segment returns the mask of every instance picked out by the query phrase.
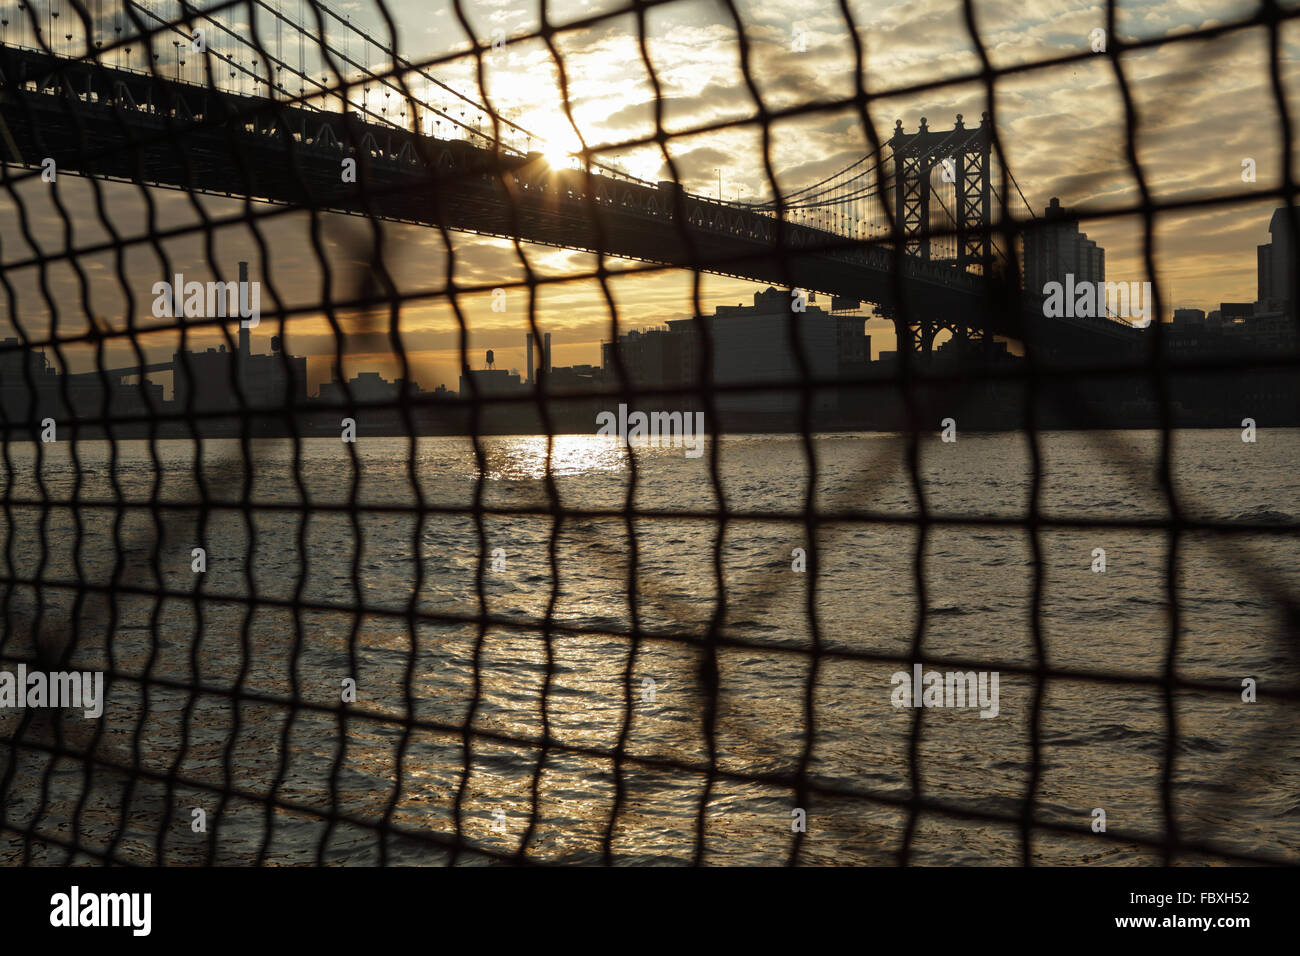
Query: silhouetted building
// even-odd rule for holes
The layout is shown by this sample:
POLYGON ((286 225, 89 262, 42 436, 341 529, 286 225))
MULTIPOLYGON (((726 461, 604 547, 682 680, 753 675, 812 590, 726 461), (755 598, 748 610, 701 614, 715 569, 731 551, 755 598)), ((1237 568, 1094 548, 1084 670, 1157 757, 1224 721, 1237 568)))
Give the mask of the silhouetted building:
POLYGON ((553 367, 548 375, 546 388, 548 392, 565 392, 594 390, 604 384, 604 374, 602 369, 589 365, 577 365, 569 367, 553 367))
MULTIPOLYGON (((1270 242, 1257 247, 1257 313, 1281 313, 1295 315, 1297 300, 1296 258, 1298 251, 1293 240, 1289 218, 1286 207, 1280 207, 1274 211, 1269 224, 1270 242)), ((1296 210, 1297 219, 1300 223, 1300 210, 1296 210)))
POLYGON ((1173 317, 1173 324, 1177 327, 1195 328, 1204 326, 1207 314, 1201 309, 1183 308, 1174 310, 1173 317))
MULTIPOLYGON (((754 294, 753 305, 719 306, 712 316, 668 321, 666 327, 630 331, 621 335, 616 344, 628 385, 641 389, 692 389, 709 380, 716 384, 756 384, 760 386, 803 381, 791 331, 796 330, 811 376, 823 379, 865 376, 870 356, 870 339, 865 333, 865 317, 858 315, 834 315, 813 304, 810 296, 803 311, 794 311, 795 298, 790 291, 770 288, 754 294), (705 333, 710 337, 712 369, 705 370, 705 333)), ((801 393, 761 388, 750 391, 719 392, 715 406, 719 411, 767 414, 796 411, 801 393)), ((606 383, 619 383, 614 342, 602 342, 602 366, 606 383)), ((818 390, 813 397, 814 409, 831 409, 837 405, 836 393, 830 388, 818 390)), ((661 401, 684 407, 692 397, 671 398, 665 394, 661 401)))
POLYGON ((519 375, 503 369, 475 369, 464 368, 459 381, 459 395, 463 398, 468 398, 475 394, 475 388, 471 388, 469 382, 471 377, 479 397, 521 393, 524 389, 524 385, 519 375))
POLYGON ((172 358, 173 398, 179 408, 205 412, 235 410, 243 407, 261 410, 280 410, 307 401, 306 357, 289 355, 281 350, 279 336, 271 336, 271 353, 251 353, 250 329, 240 328, 239 350, 232 353, 223 345, 200 352, 177 350, 172 358))
POLYGON ((1237 321, 1252 318, 1255 313, 1254 303, 1226 303, 1221 303, 1220 308, 1209 313, 1207 320, 1220 326, 1229 325, 1237 321))
MULTIPOLYGON (((238 346, 235 352, 228 352, 225 345, 199 352, 176 350, 171 365, 173 376, 173 399, 179 408, 207 412, 245 409, 282 410, 307 401, 306 357, 293 357, 283 351, 279 335, 269 335, 270 353, 252 352, 252 329, 241 320, 238 331, 238 346)), ((247 262, 239 262, 240 289, 248 282, 247 262)))
MULTIPOLYGON (((619 354, 623 363, 623 371, 627 378, 625 384, 641 388, 650 388, 658 386, 679 387, 690 383, 693 369, 688 364, 688 340, 680 331, 663 328, 632 330, 621 335, 618 340, 619 354)), ((614 356, 614 342, 602 343, 602 368, 608 381, 616 384, 620 382, 614 356)))
POLYGON ((4 340, 0 349, 0 404, 6 421, 12 424, 21 423, 32 424, 58 408, 60 378, 49 362, 44 352, 24 348, 17 338, 11 337, 4 340), (52 409, 48 413, 42 409, 52 409))
POLYGON ((1164 330, 1165 348, 1176 354, 1195 354, 1216 357, 1286 353, 1297 351, 1298 337, 1294 320, 1280 311, 1260 312, 1257 303, 1239 303, 1224 303, 1207 314, 1197 309, 1175 309, 1172 322, 1164 330))
POLYGON ((52 367, 43 351, 24 349, 17 338, 6 338, 0 351, 0 400, 5 420, 11 424, 35 425, 47 417, 64 424, 74 419, 91 421, 128 416, 146 418, 166 409, 163 386, 146 381, 127 383, 123 381, 135 369, 104 369, 90 372, 61 375, 52 367))
POLYGON ((841 375, 860 372, 871 359, 870 336, 865 334, 865 317, 861 315, 834 315, 836 326, 836 348, 839 370, 841 375))
POLYGON ((378 372, 370 371, 360 372, 347 382, 346 393, 335 369, 334 379, 321 384, 318 395, 320 401, 332 404, 347 404, 348 393, 355 404, 382 404, 395 405, 401 396, 415 397, 422 393, 417 383, 400 378, 391 382, 384 379, 378 372))
MULTIPOLYGON (((709 376, 716 385, 769 385, 802 382, 806 378, 837 379, 840 369, 839 344, 846 340, 855 354, 862 355, 865 345, 864 324, 860 318, 835 316, 812 304, 802 312, 794 312, 791 292, 772 288, 754 294, 754 305, 718 306, 713 316, 669 321, 669 330, 684 336, 684 366, 691 370, 700 368, 704 359, 702 335, 706 329, 711 340, 712 358, 709 376), (795 335, 802 351, 806 372, 799 367, 795 335)), ((715 407, 722 412, 763 413, 790 413, 798 410, 803 397, 801 391, 762 388, 751 391, 723 391, 716 394, 715 407)), ((838 395, 828 388, 813 392, 810 403, 815 411, 835 409, 838 395)))
POLYGON ((1024 236, 1025 290, 1035 295, 1042 295, 1045 286, 1052 281, 1064 284, 1066 274, 1072 274, 1076 285, 1085 282, 1105 282, 1105 251, 1079 230, 1077 221, 1069 217, 1061 206, 1058 198, 1053 197, 1044 212, 1043 218, 1026 228, 1024 236))

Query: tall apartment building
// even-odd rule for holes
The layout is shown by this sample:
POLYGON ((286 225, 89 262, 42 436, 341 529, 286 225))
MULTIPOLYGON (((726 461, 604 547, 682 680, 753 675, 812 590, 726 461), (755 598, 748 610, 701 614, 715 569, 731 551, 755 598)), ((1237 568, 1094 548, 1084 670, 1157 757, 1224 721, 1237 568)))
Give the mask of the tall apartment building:
POLYGON ((1082 282, 1105 282, 1105 250, 1079 230, 1077 221, 1069 217, 1057 198, 1053 197, 1044 212, 1043 219, 1027 228, 1024 235, 1024 279, 1026 292, 1042 296, 1044 287, 1050 282, 1064 283, 1066 274, 1073 274, 1076 285, 1082 282))
MULTIPOLYGON (((1286 206, 1274 210, 1269 224, 1270 242, 1257 247, 1257 293, 1256 314, 1273 313, 1285 313, 1294 315, 1298 298, 1297 293, 1297 250, 1294 243, 1286 206)), ((1296 217, 1300 220, 1300 209, 1296 217)))

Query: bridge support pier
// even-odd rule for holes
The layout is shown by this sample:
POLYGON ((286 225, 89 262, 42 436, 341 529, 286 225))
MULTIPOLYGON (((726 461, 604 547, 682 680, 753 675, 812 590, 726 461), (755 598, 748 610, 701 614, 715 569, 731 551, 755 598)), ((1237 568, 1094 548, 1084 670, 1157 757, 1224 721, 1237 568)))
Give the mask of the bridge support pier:
POLYGON ((940 331, 948 331, 956 342, 956 348, 963 359, 988 359, 996 350, 996 338, 990 333, 980 328, 972 328, 961 322, 946 321, 942 319, 926 319, 909 322, 905 325, 894 316, 881 316, 894 319, 898 349, 929 357, 933 354, 935 338, 940 331))
POLYGON ((899 346, 900 350, 905 348, 914 353, 928 357, 932 354, 934 339, 941 327, 939 323, 933 320, 922 320, 917 322, 910 323, 905 327, 899 346))
POLYGON ((996 341, 993 335, 986 330, 976 330, 971 333, 970 343, 971 347, 971 354, 986 358, 990 357, 995 352, 996 341))
POLYGON ((950 332, 953 340, 957 343, 959 353, 963 356, 967 353, 970 342, 970 331, 966 325, 959 323, 954 324, 950 323, 943 326, 950 332))

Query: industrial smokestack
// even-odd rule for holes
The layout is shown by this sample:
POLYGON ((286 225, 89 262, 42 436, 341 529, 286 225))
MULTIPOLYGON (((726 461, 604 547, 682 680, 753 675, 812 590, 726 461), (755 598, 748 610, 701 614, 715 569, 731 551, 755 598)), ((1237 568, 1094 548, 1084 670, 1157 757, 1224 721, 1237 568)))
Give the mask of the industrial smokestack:
POLYGON ((551 333, 544 333, 544 351, 542 364, 545 372, 549 374, 552 369, 551 338, 551 333))

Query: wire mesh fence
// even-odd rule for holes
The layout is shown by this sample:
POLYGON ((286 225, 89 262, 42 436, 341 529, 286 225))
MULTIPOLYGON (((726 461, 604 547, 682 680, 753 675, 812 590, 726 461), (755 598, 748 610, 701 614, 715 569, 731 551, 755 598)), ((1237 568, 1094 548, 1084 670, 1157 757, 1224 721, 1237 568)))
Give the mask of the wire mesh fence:
POLYGON ((1077 41, 1012 60, 990 43, 983 3, 957 3, 962 57, 894 83, 871 73, 883 11, 843 1, 805 14, 810 26, 724 1, 706 11, 739 66, 724 108, 688 124, 673 110, 682 57, 663 18, 706 6, 679 1, 532 7, 514 32, 456 0, 433 21, 458 37, 432 54, 402 53, 422 14, 379 1, 343 14, 315 0, 0 5, 1 283, 11 335, 0 347, 5 479, 0 712, 0 858, 7 863, 1057 863, 1296 862, 1294 771, 1299 696, 1294 434, 1297 416, 1295 142, 1288 100, 1300 7, 1270 0, 1206 22, 1134 37, 1112 1, 1077 41), (1127 182, 1080 221, 1135 223, 1149 328, 1106 309, 1103 279, 1092 314, 1051 312, 1035 250, 1063 227, 1032 207, 1015 174, 1003 89, 1101 65, 1108 73, 1127 182), (1251 47, 1276 139, 1268 182, 1233 174, 1224 188, 1174 189, 1142 157, 1150 142, 1131 64, 1168 56, 1174 78, 1241 41, 1251 47), (1162 219, 1278 206, 1266 281, 1281 292, 1260 348, 1180 349, 1158 246, 1162 219), (574 117, 573 80, 615 37, 645 76, 635 132, 594 146, 574 117), (841 38, 848 93, 787 89, 764 74, 773 43, 801 53, 811 30, 841 38), (602 323, 602 367, 556 365, 546 312, 575 286, 602 323), (540 135, 498 101, 502 63, 526 86, 535 80, 529 49, 546 60, 568 126, 540 135), (863 156, 813 167, 796 188, 774 158, 783 127, 828 124, 863 156), (526 376, 471 366, 493 314, 509 314, 527 340, 526 376), (764 196, 706 195, 698 170, 744 140, 764 196), (627 281, 675 281, 690 317, 643 334, 627 281), (978 101, 982 120, 945 129, 888 121, 891 103, 978 101), (710 283, 770 284, 754 301, 760 324, 730 327, 710 283), (862 302, 896 345, 889 361, 844 357, 863 328, 862 302), (415 387, 422 351, 453 353, 456 390, 415 387), (759 332, 778 343, 780 370, 748 351, 759 332), (674 429, 671 450, 644 441, 648 421, 674 429), (342 374, 371 358, 395 377, 342 374))

